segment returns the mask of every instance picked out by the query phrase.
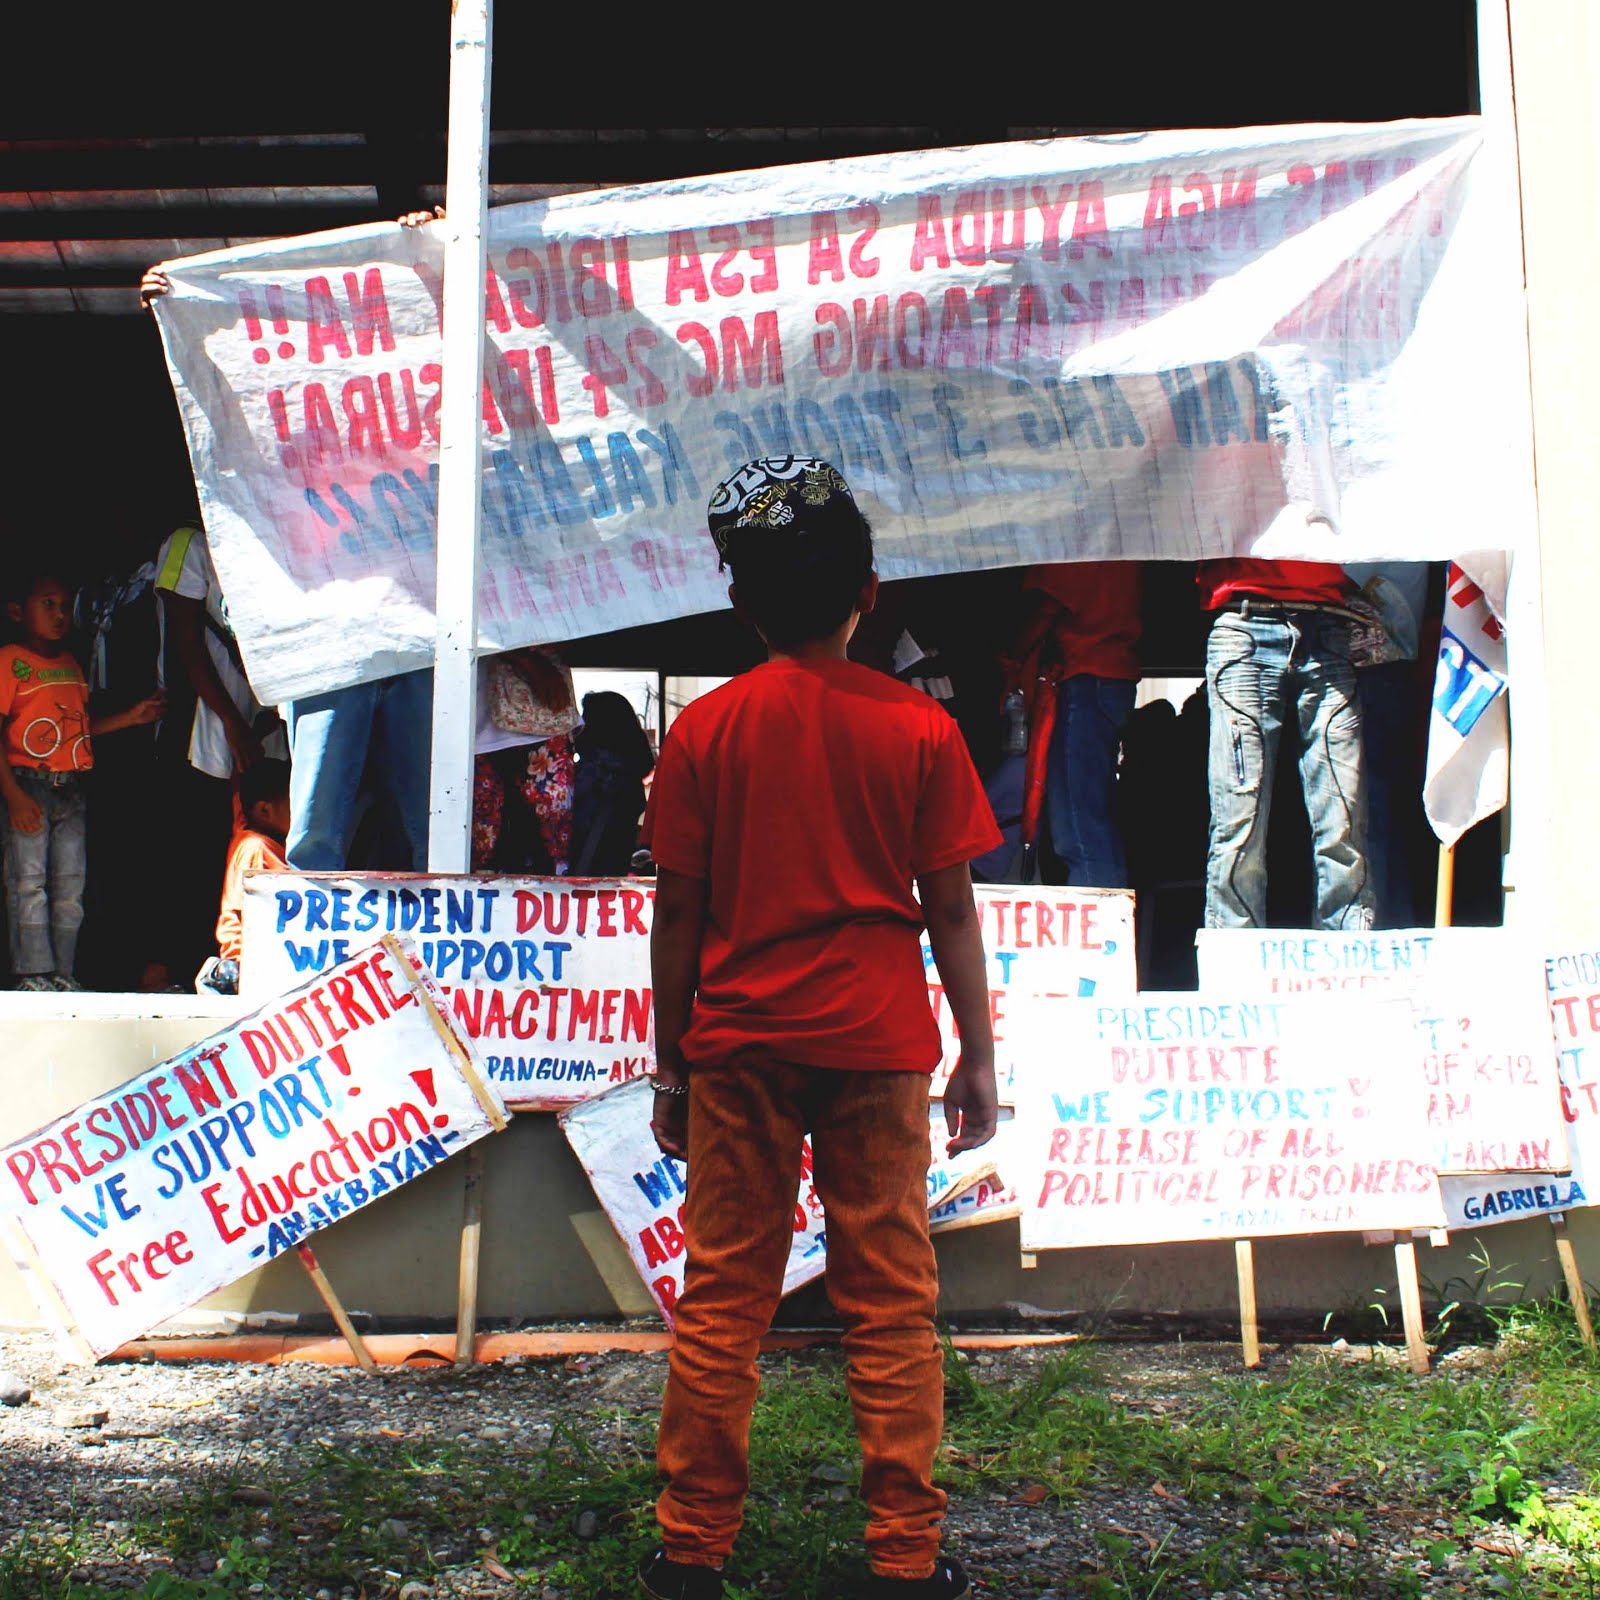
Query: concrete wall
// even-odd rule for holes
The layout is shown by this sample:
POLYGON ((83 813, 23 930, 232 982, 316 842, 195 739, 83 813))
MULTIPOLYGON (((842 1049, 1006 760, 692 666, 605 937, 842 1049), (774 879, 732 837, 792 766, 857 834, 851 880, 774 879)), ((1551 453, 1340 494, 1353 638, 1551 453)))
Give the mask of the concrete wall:
MULTIPOLYGON (((485 1323, 617 1317, 650 1309, 644 1290, 551 1115, 525 1115, 488 1142, 480 1308, 485 1323)), ((1050 1312, 1178 1312, 1229 1317, 1237 1311, 1233 1251, 1225 1244, 1087 1250, 1043 1255, 1034 1271, 1021 1268, 1015 1222, 946 1234, 938 1243, 945 1311, 974 1323, 1018 1305, 1050 1312)), ((0 1036, 8 1094, 0 1105, 0 1144, 5 1144, 201 1039, 228 1015, 224 1002, 157 996, 141 1014, 142 997, 85 996, 72 1016, 50 1016, 62 1003, 47 996, 0 995, 0 1036)), ((318 1237, 318 1255, 347 1306, 400 1331, 454 1320, 463 1163, 451 1162, 318 1237)), ((1261 1242, 1256 1253, 1261 1312, 1311 1316, 1366 1307, 1385 1289, 1395 1304, 1393 1255, 1349 1236, 1261 1242)), ((176 1327, 237 1326, 243 1316, 322 1314, 322 1308, 298 1263, 280 1259, 214 1296, 176 1327)), ((1559 1279, 1548 1226, 1528 1222, 1484 1230, 1480 1236, 1496 1264, 1541 1292, 1559 1279)), ((1476 1277, 1473 1236, 1457 1235, 1446 1249, 1420 1250, 1422 1277, 1431 1284, 1476 1277)), ((34 1326, 39 1321, 26 1288, 8 1261, 0 1259, 0 1326, 34 1326)), ((780 1320, 799 1325, 829 1320, 822 1287, 810 1286, 785 1303, 780 1320)), ((1572 1219, 1581 1260, 1600 1260, 1600 1220, 1584 1211, 1572 1219)))

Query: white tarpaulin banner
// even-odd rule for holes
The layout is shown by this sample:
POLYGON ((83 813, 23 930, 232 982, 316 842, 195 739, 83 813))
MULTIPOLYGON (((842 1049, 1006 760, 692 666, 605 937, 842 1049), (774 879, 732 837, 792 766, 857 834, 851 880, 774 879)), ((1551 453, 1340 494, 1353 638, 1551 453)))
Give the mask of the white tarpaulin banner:
MULTIPOLYGON (((1484 271, 1516 224, 1477 174, 1478 119, 1151 133, 907 153, 691 179, 506 206, 489 217, 480 645, 487 649, 553 641, 714 609, 726 603, 702 517, 708 491, 734 465, 757 454, 823 455, 845 470, 878 529, 880 572, 890 578, 1064 559, 1262 557, 1417 560, 1517 542, 1519 434, 1488 402, 1516 376, 1518 318, 1501 314, 1517 286, 1484 271)), ((443 246, 434 229, 382 224, 230 249, 166 264, 173 290, 157 307, 218 571, 254 688, 269 703, 425 664, 432 653, 443 246)))

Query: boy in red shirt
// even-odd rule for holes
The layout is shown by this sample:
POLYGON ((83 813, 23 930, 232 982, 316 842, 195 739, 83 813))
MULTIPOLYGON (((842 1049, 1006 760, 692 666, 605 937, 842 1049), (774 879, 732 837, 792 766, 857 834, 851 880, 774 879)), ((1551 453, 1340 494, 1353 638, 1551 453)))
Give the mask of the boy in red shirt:
POLYGON ((86 777, 93 764, 91 736, 158 720, 164 701, 159 692, 121 712, 90 719, 86 679, 65 643, 71 620, 71 596, 54 574, 38 573, 22 579, 7 597, 7 614, 22 632, 22 642, 0 648, 0 716, 4 725, 4 752, 0 759, 0 798, 4 804, 4 870, 12 968, 17 990, 48 991, 80 989, 73 975, 77 938, 82 919, 86 855, 86 777))
POLYGON ((640 1568, 643 1590, 664 1600, 712 1600, 742 1519, 758 1346, 779 1301, 806 1132, 828 1224, 827 1287, 843 1322, 849 1384, 863 1455, 868 1551, 881 1595, 954 1600, 970 1591, 960 1564, 937 1554, 945 1497, 930 1477, 942 1426, 942 1360, 933 1322, 938 1279, 927 1227, 928 1081, 940 1054, 919 945, 924 921, 964 1048, 944 1099, 952 1152, 981 1145, 994 1134, 996 1094, 984 959, 967 862, 1000 843, 993 817, 953 719, 929 698, 845 657, 851 634, 877 595, 869 526, 839 473, 824 461, 791 457, 751 461, 715 490, 707 514, 736 609, 767 641, 770 660, 685 709, 663 746, 642 834, 658 865, 652 958, 658 1068, 653 1127, 663 1152, 687 1162, 687 1265, 658 1443, 662 1545, 640 1568))

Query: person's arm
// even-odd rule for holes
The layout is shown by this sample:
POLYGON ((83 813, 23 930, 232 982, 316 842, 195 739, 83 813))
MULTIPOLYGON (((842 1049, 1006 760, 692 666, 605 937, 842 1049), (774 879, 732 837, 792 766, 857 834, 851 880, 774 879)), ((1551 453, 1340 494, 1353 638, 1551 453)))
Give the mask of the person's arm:
POLYGON ((236 767, 241 773, 263 757, 261 743, 223 686, 205 639, 205 606, 204 601, 162 588, 161 598, 166 607, 179 657, 199 697, 220 719, 236 767))
POLYGON ((122 711, 91 716, 89 726, 91 737, 106 735, 126 728, 150 724, 160 719, 165 709, 165 694, 158 691, 122 711))
POLYGON ((950 1140, 946 1148, 950 1155, 988 1143, 995 1133, 998 1105, 988 988, 980 922, 975 906, 969 866, 964 862, 919 876, 917 884, 934 959, 960 1038, 960 1056, 943 1098, 950 1140))
POLYGON ((657 1085, 651 1126, 658 1145, 665 1154, 682 1160, 687 1158, 687 1094, 662 1091, 687 1088, 688 1069, 681 1052, 681 1040, 688 1028, 699 975, 700 952, 706 918, 707 880, 664 870, 658 870, 650 945, 652 987, 656 1037, 657 1085))
MULTIPOLYGON (((0 757, 0 797, 6 808, 11 826, 21 833, 32 834, 39 832, 44 822, 43 812, 39 804, 23 791, 9 762, 0 757)), ((10 718, 0 719, 0 739, 4 738, 5 728, 10 718)))

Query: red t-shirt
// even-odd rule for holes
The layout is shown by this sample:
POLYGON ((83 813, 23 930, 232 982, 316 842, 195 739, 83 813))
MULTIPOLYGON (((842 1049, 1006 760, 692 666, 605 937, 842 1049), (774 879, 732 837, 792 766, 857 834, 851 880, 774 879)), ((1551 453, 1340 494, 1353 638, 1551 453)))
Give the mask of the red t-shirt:
POLYGON ((1143 674, 1137 647, 1141 633, 1140 597, 1141 571, 1138 561, 1093 561, 1037 565, 1029 569, 1022 588, 1046 594, 1062 608, 1052 630, 1062 679, 1080 675, 1136 682, 1143 674))
POLYGON ((1355 588, 1338 564, 1301 561, 1273 561, 1244 558, 1200 562, 1195 577, 1201 591, 1202 610, 1215 610, 1237 598, 1254 595, 1287 604, 1335 604, 1348 599, 1355 588))
POLYGON ((864 1070, 934 1070, 942 1050, 928 999, 913 878, 981 856, 1002 839, 954 720, 930 698, 856 662, 782 660, 762 665, 685 708, 663 745, 641 834, 662 869, 708 881, 708 910, 695 1006, 682 1049, 690 1062, 722 1061, 755 1050, 799 1065, 864 1070))

